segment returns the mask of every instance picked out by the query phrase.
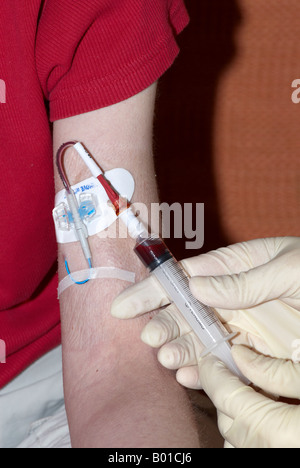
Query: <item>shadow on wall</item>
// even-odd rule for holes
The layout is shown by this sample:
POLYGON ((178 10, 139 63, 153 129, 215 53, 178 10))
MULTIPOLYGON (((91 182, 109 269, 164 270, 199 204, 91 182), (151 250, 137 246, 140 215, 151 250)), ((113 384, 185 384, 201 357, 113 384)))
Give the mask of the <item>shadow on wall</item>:
POLYGON ((241 15, 235 0, 189 0, 185 2, 191 18, 190 26, 177 38, 181 52, 172 68, 164 75, 160 81, 156 112, 155 133, 155 146, 156 168, 161 201, 169 203, 205 203, 205 242, 201 251, 189 250, 185 251, 185 239, 170 239, 166 242, 175 255, 180 259, 227 245, 228 241, 221 227, 213 167, 213 131, 215 99, 219 79, 235 56, 235 48, 234 37, 236 29, 241 24, 241 15))

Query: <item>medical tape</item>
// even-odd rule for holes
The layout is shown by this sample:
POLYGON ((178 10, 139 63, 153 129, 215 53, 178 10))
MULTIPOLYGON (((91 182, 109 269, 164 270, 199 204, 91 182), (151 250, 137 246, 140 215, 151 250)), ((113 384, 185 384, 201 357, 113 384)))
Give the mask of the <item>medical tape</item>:
POLYGON ((135 283, 135 273, 124 270, 114 267, 99 267, 95 268, 81 270, 76 272, 72 272, 72 276, 67 276, 59 283, 58 290, 58 299, 62 293, 71 286, 75 284, 73 280, 80 282, 83 278, 85 279, 89 276, 89 280, 102 279, 117 279, 125 281, 132 283, 135 283))

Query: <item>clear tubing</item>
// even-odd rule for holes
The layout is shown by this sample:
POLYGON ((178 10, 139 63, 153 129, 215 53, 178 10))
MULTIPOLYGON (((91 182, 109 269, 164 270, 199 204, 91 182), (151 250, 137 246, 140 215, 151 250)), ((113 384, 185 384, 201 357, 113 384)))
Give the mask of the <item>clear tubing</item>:
POLYGON ((158 280, 163 287, 171 301, 175 303, 177 307, 191 327, 204 347, 205 348, 202 357, 210 353, 216 356, 236 375, 246 384, 250 383, 239 370, 234 361, 231 354, 231 347, 229 341, 236 334, 229 334, 218 318, 215 312, 212 308, 200 303, 192 294, 189 287, 189 278, 186 272, 176 260, 164 243, 160 238, 151 237, 145 238, 140 237, 136 243, 135 251, 144 264, 158 280))

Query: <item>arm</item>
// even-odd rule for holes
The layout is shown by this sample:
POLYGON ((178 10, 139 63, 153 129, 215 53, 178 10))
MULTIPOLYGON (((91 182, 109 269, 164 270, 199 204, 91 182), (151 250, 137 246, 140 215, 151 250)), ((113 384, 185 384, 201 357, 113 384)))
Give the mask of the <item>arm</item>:
MULTIPOLYGON (((196 425, 191 407, 184 389, 177 384, 172 374, 158 365, 155 352, 141 342, 140 332, 150 317, 144 317, 137 320, 119 321, 110 315, 111 301, 129 284, 119 281, 102 279, 79 286, 74 285, 61 295, 61 313, 65 398, 73 447, 198 447, 198 437, 196 425)), ((106 108, 55 122, 54 127, 54 154, 63 142, 73 139, 84 142, 105 171, 115 167, 124 167, 134 175, 136 182, 135 200, 149 204, 158 200, 154 173, 152 153, 152 131, 156 84, 129 100, 106 108)), ((94 236, 90 241, 93 257, 94 266, 114 266, 136 272, 138 281, 146 275, 133 251, 133 241, 129 239, 104 239, 94 236)), ((68 257, 71 270, 76 271, 87 267, 79 245, 72 244, 59 246, 59 275, 61 280, 66 275, 63 258, 68 257)), ((77 155, 73 159, 71 149, 66 156, 66 169, 72 184, 89 176, 77 155)), ((56 190, 60 190, 62 186, 57 173, 55 177, 56 190)))

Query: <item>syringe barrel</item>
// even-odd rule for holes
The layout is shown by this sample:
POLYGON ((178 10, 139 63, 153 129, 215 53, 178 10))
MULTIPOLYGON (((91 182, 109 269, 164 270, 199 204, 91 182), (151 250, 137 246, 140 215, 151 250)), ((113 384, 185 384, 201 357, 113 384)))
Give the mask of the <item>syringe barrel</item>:
POLYGON ((163 241, 158 237, 150 236, 146 238, 139 236, 134 250, 142 262, 151 273, 159 266, 169 259, 174 258, 173 256, 163 241))
POLYGON ((206 349, 213 347, 216 343, 229 335, 227 331, 211 308, 199 302, 192 294, 189 287, 189 279, 187 274, 181 267, 165 244, 160 238, 150 237, 144 239, 139 239, 135 248, 136 253, 150 272, 154 274, 165 290, 169 299, 173 301, 184 316, 206 349))
POLYGON ((191 327, 207 352, 217 355, 219 359, 223 360, 227 367, 246 383, 248 383, 237 367, 231 355, 230 348, 228 341, 232 335, 230 335, 219 319, 213 309, 199 302, 192 294, 189 287, 189 278, 187 274, 171 253, 163 241, 159 238, 151 236, 145 239, 139 238, 135 248, 135 252, 144 264, 155 276, 161 284, 170 300, 175 303, 177 307, 191 327))

